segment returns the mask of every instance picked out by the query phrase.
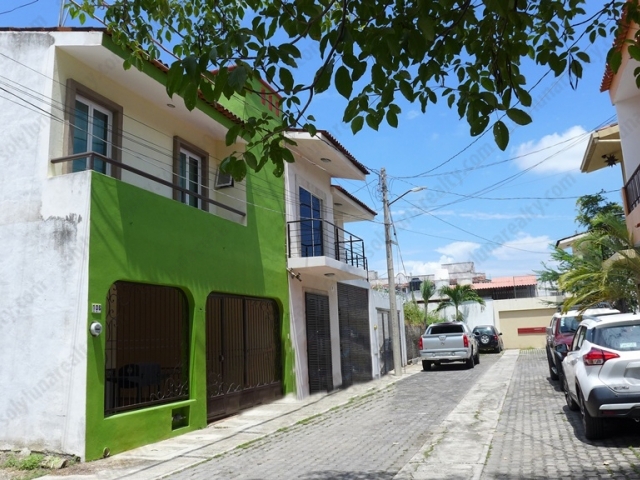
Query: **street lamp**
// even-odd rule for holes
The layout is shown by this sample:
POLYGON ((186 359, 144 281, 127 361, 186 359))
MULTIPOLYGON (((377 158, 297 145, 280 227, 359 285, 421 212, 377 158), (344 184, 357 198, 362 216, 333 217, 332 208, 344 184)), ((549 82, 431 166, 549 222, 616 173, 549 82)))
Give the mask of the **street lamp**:
POLYGON ((390 206, 397 201, 409 193, 421 191, 427 188, 422 186, 413 188, 405 192, 390 202, 389 203, 388 196, 385 167, 380 170, 383 200, 386 252, 389 288, 390 314, 394 370, 394 375, 400 376, 402 367, 401 353, 400 328, 398 324, 398 319, 396 303, 396 296, 394 271, 392 251, 390 206))

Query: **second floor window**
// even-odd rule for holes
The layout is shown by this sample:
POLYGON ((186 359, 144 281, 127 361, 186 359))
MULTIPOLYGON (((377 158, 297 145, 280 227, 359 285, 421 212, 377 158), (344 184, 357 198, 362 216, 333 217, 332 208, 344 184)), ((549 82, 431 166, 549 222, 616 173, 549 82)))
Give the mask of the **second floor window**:
MULTIPOLYGON (((75 113, 73 129, 73 154, 88 152, 94 152, 111 159, 112 147, 113 114, 107 109, 96 103, 78 95, 75 100, 75 113)), ((107 175, 111 174, 111 166, 101 159, 95 158, 93 166, 94 170, 107 175)), ((73 160, 72 172, 86 171, 88 158, 73 160)))
POLYGON ((322 200, 315 196, 305 189, 300 187, 299 189, 300 209, 300 222, 301 252, 303 257, 314 257, 324 255, 323 250, 322 215, 322 200))
POLYGON ((208 211, 208 203, 207 199, 209 194, 208 185, 209 170, 208 169, 208 153, 194 145, 176 136, 174 139, 174 185, 180 188, 174 189, 174 199, 186 204, 203 210, 208 211))

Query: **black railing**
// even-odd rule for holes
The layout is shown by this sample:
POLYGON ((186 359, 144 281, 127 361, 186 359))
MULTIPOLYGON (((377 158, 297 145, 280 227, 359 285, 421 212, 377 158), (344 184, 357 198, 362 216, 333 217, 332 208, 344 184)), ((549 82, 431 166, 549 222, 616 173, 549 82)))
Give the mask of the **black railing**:
POLYGON ((627 209, 630 214, 640 203, 640 165, 634 172, 629 179, 624 188, 625 192, 627 209))
POLYGON ((316 219, 305 219, 288 222, 287 227, 288 253, 289 258, 326 256, 359 268, 368 269, 363 240, 341 228, 327 221, 316 219))
POLYGON ((111 286, 106 298, 107 310, 105 334, 105 394, 104 415, 108 416, 123 412, 189 399, 189 316, 188 302, 183 292, 178 288, 118 281, 111 286))
POLYGON ((246 216, 246 213, 202 195, 175 184, 169 181, 160 178, 138 169, 104 156, 96 152, 86 152, 58 158, 50 160, 52 164, 62 164, 79 160, 86 160, 86 170, 93 170, 97 160, 101 161, 115 168, 127 171, 178 191, 199 199, 204 202, 208 203, 242 216, 246 216))

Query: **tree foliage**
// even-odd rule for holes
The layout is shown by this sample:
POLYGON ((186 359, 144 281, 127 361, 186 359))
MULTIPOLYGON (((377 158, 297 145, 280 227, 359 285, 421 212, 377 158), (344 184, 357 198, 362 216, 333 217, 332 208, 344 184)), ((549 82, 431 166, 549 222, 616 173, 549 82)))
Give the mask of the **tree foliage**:
POLYGON ((577 208, 576 223, 586 229, 590 230, 595 227, 594 220, 601 216, 606 216, 609 214, 621 217, 625 215, 621 205, 615 202, 607 201, 604 196, 604 191, 594 194, 581 196, 577 199, 576 204, 577 208))
POLYGON ((604 213, 596 216, 591 222, 597 225, 573 244, 573 254, 564 253, 563 269, 558 277, 558 285, 564 291, 570 294, 563 304, 563 311, 578 307, 582 310, 604 302, 609 303, 624 311, 638 308, 638 292, 637 285, 640 280, 640 250, 634 248, 633 241, 628 232, 624 219, 614 213, 604 213))
POLYGON ((435 283, 428 279, 425 279, 420 286, 421 295, 423 299, 424 303, 424 314, 425 328, 428 324, 428 320, 429 310, 428 312, 429 304, 429 300, 436 292, 436 287, 435 283))
MULTIPOLYGON (((253 86, 258 76, 273 85, 282 98, 282 121, 275 125, 267 115, 248 113, 244 125, 233 132, 251 140, 246 151, 258 142, 265 152, 260 158, 239 152, 226 158, 221 167, 238 179, 243 177, 248 167, 259 171, 270 160, 275 166, 275 174, 282 174, 284 162, 294 160, 286 146, 284 132, 295 126, 314 134, 314 119, 306 114, 314 96, 334 86, 348 102, 342 118, 356 133, 366 125, 376 131, 382 123, 397 127, 403 101, 418 103, 422 111, 442 99, 469 124, 471 135, 478 135, 490 128, 497 145, 504 150, 509 142, 509 121, 522 126, 532 121, 527 109, 532 105, 531 89, 536 83, 524 77, 522 66, 528 61, 548 68, 556 77, 567 72, 574 86, 582 76, 583 64, 590 61, 585 44, 613 33, 624 8, 627 21, 638 21, 637 1, 607 0, 591 17, 585 12, 586 0, 313 0, 188 0, 83 0, 70 11, 83 22, 88 15, 101 20, 110 29, 114 41, 131 52, 124 66, 138 65, 150 59, 168 59, 170 64, 166 93, 180 95, 189 109, 195 108, 199 92, 210 102, 255 93, 253 86), (301 47, 316 52, 316 61, 303 60, 301 47), (310 66, 315 73, 304 76, 310 66)), ((615 71, 620 64, 620 53, 612 48, 608 61, 615 71)), ((640 58, 640 47, 629 50, 640 58)), ((236 135, 228 135, 231 144, 236 135)))
POLYGON ((445 296, 448 297, 440 302, 436 310, 438 312, 443 311, 446 307, 451 306, 455 307, 456 312, 455 317, 457 321, 465 321, 464 317, 460 311, 460 306, 464 303, 468 302, 477 303, 484 307, 485 303, 484 301, 470 285, 457 285, 453 286, 444 286, 440 288, 439 292, 441 296, 445 296))

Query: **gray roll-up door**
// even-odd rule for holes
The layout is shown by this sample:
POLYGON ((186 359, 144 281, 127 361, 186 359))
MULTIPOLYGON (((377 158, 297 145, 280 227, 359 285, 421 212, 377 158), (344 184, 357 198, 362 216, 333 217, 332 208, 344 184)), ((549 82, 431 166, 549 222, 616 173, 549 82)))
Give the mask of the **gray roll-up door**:
POLYGON ((338 283, 338 296, 341 360, 342 386, 346 387, 356 383, 366 382, 372 379, 372 365, 368 301, 368 290, 364 288, 338 283))

